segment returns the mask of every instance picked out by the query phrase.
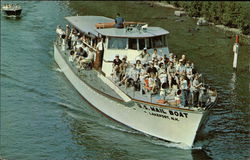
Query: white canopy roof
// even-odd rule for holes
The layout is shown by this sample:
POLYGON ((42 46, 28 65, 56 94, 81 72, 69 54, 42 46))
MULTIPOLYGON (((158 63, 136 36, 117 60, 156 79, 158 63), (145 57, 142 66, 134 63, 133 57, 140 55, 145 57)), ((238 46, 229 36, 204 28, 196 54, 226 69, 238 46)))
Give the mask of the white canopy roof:
POLYGON ((117 28, 111 28, 97 29, 95 25, 98 23, 101 23, 114 22, 114 19, 109 18, 101 16, 73 16, 71 17, 65 17, 68 22, 74 26, 79 30, 82 32, 93 34, 93 35, 98 36, 98 34, 105 35, 103 36, 122 37, 140 38, 149 37, 153 37, 162 35, 169 34, 169 32, 162 28, 158 27, 147 27, 146 31, 141 29, 140 32, 137 28, 133 28, 133 30, 131 31, 127 31, 126 28, 119 29, 117 28))

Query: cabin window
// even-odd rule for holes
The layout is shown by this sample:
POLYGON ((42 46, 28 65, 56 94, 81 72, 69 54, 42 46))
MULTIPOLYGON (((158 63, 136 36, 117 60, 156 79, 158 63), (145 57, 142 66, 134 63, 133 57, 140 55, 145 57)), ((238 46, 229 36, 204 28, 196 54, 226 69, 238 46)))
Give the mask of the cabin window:
POLYGON ((164 40, 164 46, 167 47, 168 45, 167 40, 167 36, 165 35, 163 36, 162 36, 164 40))
POLYGON ((129 47, 128 45, 129 49, 131 49, 137 50, 137 39, 131 38, 130 37, 128 41, 129 47))
POLYGON ((156 37, 152 37, 153 48, 157 48, 165 46, 164 45, 162 36, 158 36, 156 37))
POLYGON ((111 49, 126 49, 127 47, 127 39, 125 38, 121 38, 109 37, 108 44, 108 48, 111 49))
POLYGON ((143 50, 145 47, 145 39, 139 39, 139 50, 143 50))
POLYGON ((154 48, 152 46, 152 42, 150 38, 147 38, 146 41, 146 45, 147 49, 149 49, 154 48))

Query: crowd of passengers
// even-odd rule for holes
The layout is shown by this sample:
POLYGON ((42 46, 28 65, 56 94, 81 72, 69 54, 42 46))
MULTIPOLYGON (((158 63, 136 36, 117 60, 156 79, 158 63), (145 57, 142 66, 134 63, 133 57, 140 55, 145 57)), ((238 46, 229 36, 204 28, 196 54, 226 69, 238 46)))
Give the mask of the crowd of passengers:
POLYGON ((79 69, 92 68, 93 62, 96 56, 96 52, 99 52, 101 55, 103 52, 103 39, 98 37, 97 42, 92 43, 90 39, 86 36, 73 27, 72 30, 67 24, 65 32, 59 25, 56 30, 56 31, 58 35, 57 43, 61 46, 63 51, 66 50, 70 50, 69 61, 72 62, 76 63, 79 68, 79 69))
POLYGON ((201 76, 195 69, 193 63, 188 60, 184 54, 178 60, 177 56, 171 53, 169 57, 165 56, 160 56, 155 48, 152 56, 148 53, 146 47, 141 54, 137 56, 134 64, 127 63, 127 58, 125 55, 121 60, 117 54, 113 62, 113 69, 112 73, 113 79, 119 81, 119 86, 124 85, 127 87, 133 86, 136 91, 140 91, 142 95, 149 91, 152 94, 160 94, 163 100, 170 92, 174 91, 176 100, 184 107, 190 105, 198 106, 202 106, 208 101, 209 97, 203 85, 199 80, 201 76))
MULTIPOLYGON (((112 74, 113 78, 119 81, 119 86, 125 85, 125 87, 134 86, 135 91, 139 91, 143 94, 149 92, 152 94, 160 94, 163 100, 170 92, 174 91, 177 103, 181 103, 181 106, 185 107, 191 104, 195 106, 203 106, 209 98, 207 91, 199 80, 201 76, 194 68, 194 64, 187 60, 185 55, 182 55, 179 60, 175 54, 170 54, 168 58, 166 55, 160 56, 156 48, 151 56, 145 47, 141 54, 136 57, 136 63, 134 64, 127 62, 127 58, 125 55, 121 60, 117 54, 113 62, 113 69, 112 74)), ((84 69, 87 67, 91 68, 97 52, 103 53, 103 42, 102 38, 98 38, 97 43, 90 44, 90 39, 83 35, 75 28, 70 29, 70 28, 67 24, 65 33, 59 25, 56 31, 58 35, 58 42, 61 46, 63 50, 70 50, 69 61, 77 64, 76 66, 80 69, 84 69)))

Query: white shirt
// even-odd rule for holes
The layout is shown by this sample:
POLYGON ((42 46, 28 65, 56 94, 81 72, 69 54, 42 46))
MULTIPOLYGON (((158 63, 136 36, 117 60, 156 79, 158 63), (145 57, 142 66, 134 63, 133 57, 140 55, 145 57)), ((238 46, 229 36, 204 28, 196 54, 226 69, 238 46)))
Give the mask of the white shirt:
POLYGON ((186 73, 188 74, 192 74, 192 68, 190 67, 186 67, 186 73))
POLYGON ((159 60, 158 59, 158 55, 154 53, 152 55, 152 61, 155 59, 159 60))
POLYGON ((98 42, 97 46, 96 46, 99 51, 102 51, 103 49, 103 45, 102 41, 100 42, 98 42))
POLYGON ((153 87, 155 83, 155 80, 157 79, 150 77, 148 80, 148 85, 149 87, 153 87))
POLYGON ((69 62, 73 62, 75 57, 72 55, 70 55, 69 58, 69 62))
POLYGON ((178 68, 178 72, 182 72, 186 71, 186 67, 184 65, 180 65, 178 68))
POLYGON ((139 71, 137 69, 131 68, 129 72, 129 77, 133 79, 133 80, 137 80, 139 73, 139 71))
POLYGON ((89 51, 88 54, 89 55, 85 58, 89 60, 94 60, 95 56, 95 52, 93 51, 94 52, 89 51))
POLYGON ((73 34, 71 34, 71 40, 73 41, 77 41, 78 37, 77 35, 73 34))
POLYGON ((149 61, 149 57, 148 53, 145 55, 141 55, 145 53, 142 53, 136 57, 136 60, 140 60, 142 64, 144 64, 149 61))
POLYGON ((89 48, 87 46, 82 49, 87 53, 89 53, 89 48))
POLYGON ((188 85, 186 80, 182 80, 181 83, 181 87, 179 88, 184 89, 188 89, 188 85))
POLYGON ((57 34, 61 36, 62 35, 66 33, 60 28, 57 28, 56 31, 57 34))
POLYGON ((197 86, 200 84, 198 80, 196 79, 194 79, 192 85, 192 87, 193 91, 197 91, 198 90, 197 86))

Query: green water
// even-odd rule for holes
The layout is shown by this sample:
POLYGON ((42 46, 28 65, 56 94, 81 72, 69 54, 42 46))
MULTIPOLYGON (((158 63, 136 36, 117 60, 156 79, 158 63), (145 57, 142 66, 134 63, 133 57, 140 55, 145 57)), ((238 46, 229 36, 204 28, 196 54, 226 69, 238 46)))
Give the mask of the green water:
POLYGON ((249 130, 250 126, 249 115, 249 84, 250 78, 249 70, 250 46, 241 43, 237 72, 233 73, 232 66, 233 57, 232 50, 234 39, 229 38, 221 31, 209 26, 199 27, 198 31, 187 31, 196 28, 196 21, 187 17, 174 17, 174 10, 160 7, 152 7, 144 2, 104 2, 100 1, 86 2, 32 1, 19 2, 24 9, 22 18, 18 20, 1 18, 1 109, 0 118, 1 122, 0 139, 0 157, 10 160, 20 159, 25 160, 43 159, 54 160, 70 159, 105 160, 135 160, 140 159, 149 160, 190 160, 217 159, 221 160, 228 159, 249 159, 249 130), (56 35, 54 30, 58 24, 65 26, 64 16, 78 15, 96 15, 114 18, 118 11, 127 21, 141 21, 146 22, 151 26, 159 26, 167 29, 170 33, 168 40, 170 51, 178 55, 185 54, 192 60, 198 69, 205 76, 205 81, 218 90, 219 98, 217 106, 212 110, 205 128, 197 136, 197 140, 193 149, 160 140, 130 129, 114 122, 97 112, 84 101, 61 72, 53 59, 53 41, 56 35), (175 21, 183 18, 183 22, 175 21))

